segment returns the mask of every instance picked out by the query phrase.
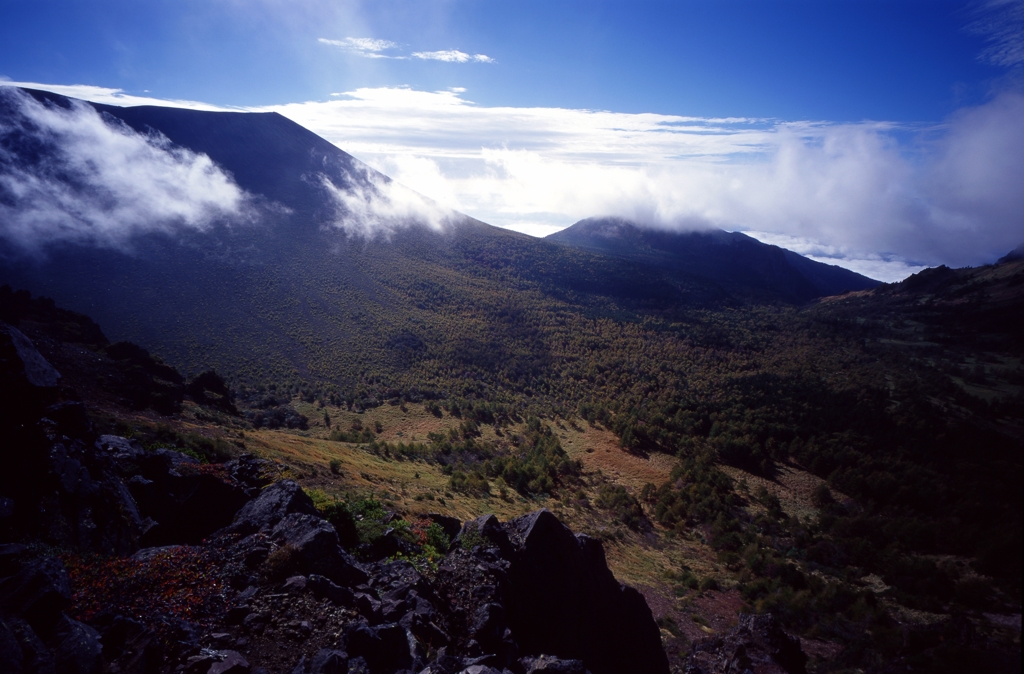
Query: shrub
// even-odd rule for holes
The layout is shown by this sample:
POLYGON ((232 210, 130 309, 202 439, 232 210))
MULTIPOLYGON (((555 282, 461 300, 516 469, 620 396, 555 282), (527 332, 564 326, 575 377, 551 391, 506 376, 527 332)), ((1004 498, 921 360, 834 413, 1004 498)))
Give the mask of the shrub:
POLYGON ((467 474, 461 471, 454 471, 449 480, 449 486, 454 491, 469 494, 482 495, 486 495, 490 494, 490 485, 485 477, 479 472, 474 470, 467 474))
POLYGON ((460 548, 467 551, 479 546, 484 547, 489 546, 489 541, 480 534, 480 532, 472 528, 471 530, 463 532, 458 539, 460 548))
POLYGON ((426 528, 426 544, 429 545, 439 552, 444 553, 450 546, 450 539, 441 526, 437 523, 433 522, 426 528))
POLYGON ((298 557, 295 549, 291 544, 287 544, 278 548, 269 554, 262 566, 263 575, 270 581, 275 582, 282 580, 291 575, 296 568, 298 563, 298 557))
POLYGON ((715 579, 710 577, 705 577, 700 581, 699 586, 700 591, 719 590, 719 585, 715 579))
POLYGON ((650 525, 647 520, 640 504, 624 487, 604 485, 600 489, 595 503, 600 507, 612 512, 618 520, 631 529, 638 531, 648 529, 650 525))
POLYGON ((826 484, 822 482, 814 489, 811 495, 811 502, 816 508, 823 509, 836 502, 835 501, 830 490, 826 484))

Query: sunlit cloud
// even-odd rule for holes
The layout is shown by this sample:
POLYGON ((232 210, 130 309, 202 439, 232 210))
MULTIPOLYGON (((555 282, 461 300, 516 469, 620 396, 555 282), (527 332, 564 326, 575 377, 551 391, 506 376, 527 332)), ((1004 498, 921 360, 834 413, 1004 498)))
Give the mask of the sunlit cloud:
POLYGON ((896 282, 924 269, 926 265, 912 264, 898 257, 852 252, 846 248, 829 245, 808 239, 770 232, 748 230, 744 233, 764 243, 781 247, 790 250, 813 260, 826 264, 841 266, 874 279, 886 282, 896 282))
POLYGON ((388 40, 368 38, 358 38, 348 37, 341 40, 333 40, 320 38, 318 42, 363 51, 370 51, 377 52, 398 47, 397 43, 388 40))
MULTIPOLYGON (((643 226, 677 230, 712 227, 748 232, 765 241, 789 241, 793 250, 885 280, 898 279, 926 265, 976 265, 993 261, 1024 241, 1024 189, 1024 95, 1006 90, 981 106, 963 109, 938 125, 904 125, 887 122, 836 123, 755 118, 710 118, 558 108, 524 108, 477 105, 461 87, 432 92, 390 86, 341 92, 329 100, 256 108, 281 113, 440 205, 499 226, 538 235, 547 235, 588 216, 613 215, 631 218, 643 226)), ((103 97, 117 99, 117 90, 104 90, 103 97)))
POLYGON ((442 207, 418 193, 371 170, 355 164, 345 177, 344 186, 338 187, 326 174, 318 174, 313 178, 326 193, 335 207, 335 213, 326 226, 342 230, 349 235, 367 239, 382 238, 388 241, 396 231, 409 227, 426 225, 437 231, 446 229, 455 213, 442 207))
POLYGON ((420 60, 437 61, 449 63, 496 63, 494 59, 484 54, 469 54, 456 49, 429 51, 415 51, 408 55, 397 53, 388 53, 400 48, 399 44, 385 39, 347 37, 342 39, 318 38, 319 43, 340 48, 350 53, 366 58, 375 58, 405 60, 411 58, 420 60))
POLYGON ((407 88, 376 88, 345 92, 337 100, 272 107, 398 180, 449 206, 491 223, 535 234, 546 234, 591 215, 620 215, 648 226, 669 229, 715 226, 730 230, 768 232, 829 247, 833 252, 819 257, 890 280, 930 264, 968 265, 992 261, 1024 240, 1018 214, 1024 213, 1020 185, 1024 168, 1024 97, 1008 91, 982 106, 961 111, 939 126, 919 127, 880 122, 841 124, 746 118, 707 118, 555 108, 482 107, 473 103, 460 91, 419 91, 407 88))
POLYGON ((382 58, 405 59, 405 56, 384 54, 383 51, 396 49, 400 46, 396 43, 388 40, 369 38, 346 37, 340 40, 323 38, 317 39, 320 43, 341 48, 356 55, 368 58, 382 58))
POLYGON ((476 54, 472 55, 458 50, 440 50, 442 51, 419 52, 413 52, 412 57, 423 60, 434 60, 452 63, 466 63, 471 62, 494 63, 494 59, 484 54, 476 54))
POLYGON ((0 79, 0 87, 15 87, 47 91, 61 95, 102 104, 124 107, 146 105, 213 111, 240 111, 244 108, 220 106, 196 101, 178 99, 163 99, 152 96, 141 96, 128 93, 121 89, 82 84, 62 85, 15 81, 0 79))
POLYGON ((182 229, 206 231, 217 223, 235 223, 253 220, 258 216, 251 197, 208 157, 172 145, 163 135, 143 135, 99 113, 89 105, 73 101, 69 109, 42 103, 14 88, 0 87, 0 107, 4 112, 0 124, 0 237, 24 252, 39 255, 51 244, 68 242, 120 248, 128 247, 133 236, 153 232, 173 233, 182 229))

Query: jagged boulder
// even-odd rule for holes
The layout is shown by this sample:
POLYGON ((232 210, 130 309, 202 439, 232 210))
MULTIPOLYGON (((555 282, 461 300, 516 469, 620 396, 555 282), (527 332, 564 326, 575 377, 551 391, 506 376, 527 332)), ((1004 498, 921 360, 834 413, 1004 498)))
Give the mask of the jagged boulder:
POLYGON ((313 502, 297 483, 292 480, 282 480, 265 488, 258 497, 247 503, 237 512, 231 525, 225 528, 221 533, 251 534, 264 529, 271 529, 287 516, 294 513, 320 517, 313 502))
POLYGON ((16 328, 0 320, 0 351, 3 355, 3 361, 11 360, 4 363, 4 370, 12 375, 12 379, 22 379, 27 385, 36 389, 55 389, 59 384, 61 377, 60 373, 41 355, 29 338, 16 328))
POLYGON ((35 527, 34 515, 38 510, 40 491, 48 471, 47 452, 50 442, 38 423, 45 408, 56 401, 60 376, 38 351, 27 337, 14 327, 0 321, 0 440, 0 493, 7 515, 2 523, 4 530, 18 535, 35 527))
POLYGON ((49 472, 46 481, 51 487, 43 492, 43 505, 38 514, 38 527, 45 531, 50 541, 71 545, 81 549, 104 554, 130 554, 138 548, 141 537, 152 524, 144 520, 130 491, 104 455, 98 454, 92 446, 77 439, 54 443, 48 454, 49 472))
MULTIPOLYGON (((194 458, 173 450, 163 448, 150 452, 144 452, 123 463, 138 467, 138 473, 126 480, 143 516, 154 521, 155 525, 148 527, 140 544, 146 546, 159 546, 175 544, 196 544, 215 532, 231 524, 235 515, 251 498, 243 487, 224 474, 207 473, 199 470, 199 464, 194 458)), ((111 445, 111 436, 103 436, 99 445, 111 445)), ((127 451, 122 450, 120 456, 127 455, 127 451)))
POLYGON ((54 672, 53 655, 27 622, 19 617, 0 613, 0 660, 12 674, 43 672, 54 672))
POLYGON ((667 674, 669 666, 652 613, 639 592, 618 582, 608 568, 600 541, 581 535, 575 535, 546 509, 513 520, 504 527, 513 550, 509 572, 508 624, 525 655, 551 654, 561 658, 581 660, 593 674, 667 674))
POLYGON ((463 527, 463 522, 457 518, 437 513, 428 513, 425 517, 433 523, 438 524, 449 538, 452 542, 458 535, 463 527))
POLYGON ((347 674, 348 670, 348 656, 346 652, 335 649, 322 649, 314 655, 310 667, 310 674, 347 674))
POLYGON ((51 641, 57 673, 66 674, 98 674, 103 669, 101 656, 102 646, 98 632, 93 628, 78 621, 62 616, 57 625, 54 637, 51 641))
POLYGON ((522 658, 520 662, 525 674, 589 674, 581 660, 567 660, 545 655, 537 657, 530 657, 522 658))
MULTIPOLYGON (((100 637, 94 629, 64 614, 62 609, 70 603, 71 595, 67 572, 59 558, 47 557, 24 562, 16 572, 0 581, 0 672, 46 672, 51 671, 70 674, 98 674, 102 668, 100 637)), ((17 560, 7 560, 6 570, 17 564, 17 560)))
POLYGON ((453 547, 466 547, 466 542, 479 540, 483 545, 492 546, 498 549, 501 555, 505 557, 510 557, 514 551, 509 539, 508 535, 498 519, 492 514, 487 514, 464 523, 460 532, 453 542, 453 547))
POLYGON ((53 556, 34 560, 29 562, 15 574, 0 581, 0 608, 11 614, 22 616, 37 633, 46 634, 51 633, 62 614, 62 610, 71 602, 71 591, 67 572, 62 562, 53 556))
POLYGON ((330 523, 316 515, 294 512, 283 517, 270 532, 271 539, 280 544, 291 546, 299 570, 306 574, 312 573, 324 576, 334 582, 348 586, 366 583, 367 575, 357 564, 353 558, 340 547, 336 531, 330 523))
POLYGON ((785 633, 772 614, 757 615, 741 614, 737 626, 725 635, 703 640, 693 645, 687 661, 687 671, 693 674, 740 674, 748 670, 766 674, 805 674, 807 659, 801 648, 799 640, 785 633))
POLYGON ((350 589, 336 584, 329 579, 319 574, 311 574, 308 579, 307 584, 308 589, 317 599, 326 599, 336 606, 354 606, 354 594, 350 589))
POLYGON ((374 627, 361 623, 354 623, 349 626, 344 635, 345 651, 353 658, 363 658, 369 667, 371 674, 381 674, 390 673, 400 669, 407 669, 414 665, 409 645, 409 638, 404 628, 394 623, 385 624, 374 627))
POLYGON ((256 498, 262 489, 273 483, 280 473, 280 466, 271 461, 265 460, 250 454, 245 454, 224 464, 224 466, 234 481, 242 487, 250 498, 256 498))

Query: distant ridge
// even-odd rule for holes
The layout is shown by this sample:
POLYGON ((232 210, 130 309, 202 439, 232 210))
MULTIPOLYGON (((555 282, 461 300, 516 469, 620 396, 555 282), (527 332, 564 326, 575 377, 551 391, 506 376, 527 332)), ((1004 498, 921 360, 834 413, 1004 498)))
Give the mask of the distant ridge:
MULTIPOLYGON (((135 236, 124 249, 67 242, 49 247, 41 257, 22 256, 0 239, 0 283, 48 296, 61 305, 92 316, 114 341, 130 339, 190 375, 213 367, 227 376, 252 382, 322 380, 344 387, 360 386, 369 371, 390 382, 417 382, 440 362, 475 368, 481 379, 502 370, 524 380, 545 369, 557 347, 540 339, 533 322, 556 311, 633 322, 645 315, 680 317, 691 309, 759 302, 801 304, 820 296, 877 285, 869 279, 736 234, 717 232, 682 235, 644 231, 625 221, 590 220, 543 240, 488 225, 457 212, 444 210, 446 224, 438 229, 409 215, 386 236, 353 236, 345 226, 352 214, 338 209, 322 179, 328 178, 334 191, 355 194, 357 208, 371 203, 380 186, 393 182, 312 132, 277 114, 200 111, 148 106, 129 108, 95 105, 95 109, 145 134, 159 132, 174 146, 205 154, 260 203, 261 218, 251 224, 214 223, 204 230, 155 231, 135 236)), ((34 146, 30 130, 2 139, 13 148, 34 146)), ((69 107, 72 100, 43 92, 27 92, 47 104, 69 107)))
POLYGON ((790 302, 802 303, 820 297, 877 287, 880 282, 840 267, 817 262, 780 247, 762 243, 742 233, 717 230, 686 232, 669 232, 642 228, 626 218, 586 218, 566 229, 546 237, 549 241, 642 262, 674 274, 711 279, 730 293, 758 299, 780 298, 790 302))
POLYGON ((998 263, 1004 263, 1024 259, 1024 243, 1023 243, 1004 256, 998 259, 998 263))

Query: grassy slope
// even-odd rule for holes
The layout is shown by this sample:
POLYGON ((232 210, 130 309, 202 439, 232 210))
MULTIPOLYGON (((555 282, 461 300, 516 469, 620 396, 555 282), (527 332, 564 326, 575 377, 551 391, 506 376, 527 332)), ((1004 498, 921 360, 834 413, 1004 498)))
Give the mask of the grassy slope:
MULTIPOLYGON (((1021 436, 1019 331, 998 328, 1006 306, 985 314, 986 296, 1015 307, 1014 274, 1003 268, 952 280, 922 296, 889 288, 821 303, 808 309, 752 307, 719 310, 640 307, 592 295, 588 303, 556 297, 531 282, 501 293, 487 273, 468 279, 461 270, 426 266, 388 276, 394 288, 378 287, 361 320, 367 325, 399 325, 415 329, 428 348, 410 354, 364 334, 358 351, 346 355, 360 371, 356 384, 380 401, 389 377, 434 388, 454 399, 507 401, 518 416, 501 432, 521 432, 525 415, 540 413, 570 456, 583 462, 582 480, 539 496, 482 497, 454 491, 437 464, 392 460, 347 443, 330 442, 320 421, 326 408, 334 428, 381 423, 380 441, 416 441, 461 423, 446 413, 440 420, 417 403, 370 406, 332 404, 323 390, 291 403, 313 422, 309 432, 253 430, 241 422, 190 406, 174 423, 183 431, 219 436, 282 463, 304 484, 338 496, 374 494, 408 513, 439 511, 466 518, 492 511, 503 519, 547 506, 573 527, 604 538, 610 564, 620 578, 643 588, 658 617, 666 618, 666 640, 681 649, 676 633, 690 639, 728 625, 739 608, 773 608, 764 602, 788 586, 760 593, 779 560, 852 595, 877 595, 881 612, 899 620, 926 622, 949 610, 1001 611, 1019 602, 1019 582, 978 603, 957 593, 978 577, 975 556, 984 554, 985 539, 940 538, 964 531, 1019 537, 1019 440, 1021 436), (683 458, 709 451, 718 456, 741 501, 729 516, 742 525, 743 543, 734 553, 721 547, 713 518, 659 522, 654 501, 641 503, 652 525, 650 533, 631 531, 596 503, 603 487, 620 484, 636 499, 645 484, 669 485, 677 450, 683 458), (815 541, 855 551, 867 540, 874 555, 836 564, 808 554, 815 541), (842 511, 814 506, 809 494, 826 480, 842 511), (759 487, 777 498, 785 520, 764 519, 771 511, 756 495, 759 487), (719 582, 721 592, 688 588, 685 574, 719 582), (939 541, 919 544, 902 533, 940 532, 939 541), (416 308, 407 314, 386 310, 400 300, 416 308), (913 577, 933 577, 936 584, 915 587, 913 577), (339 476, 330 471, 331 460, 340 461, 339 476), (759 451, 769 462, 748 460, 759 451)), ((887 658, 885 629, 875 612, 858 618, 856 603, 838 625, 808 628, 802 611, 828 616, 813 604, 795 611, 791 628, 802 630, 824 656, 852 643, 843 631, 871 629, 885 637, 870 647, 887 658)), ((167 422, 150 413, 116 413, 135 425, 167 422)), ((496 439, 493 427, 481 425, 481 443, 496 439)))

